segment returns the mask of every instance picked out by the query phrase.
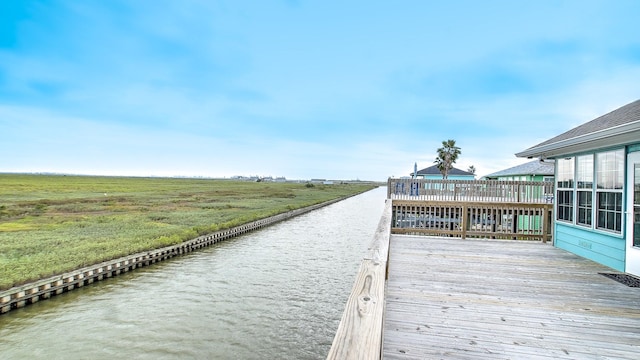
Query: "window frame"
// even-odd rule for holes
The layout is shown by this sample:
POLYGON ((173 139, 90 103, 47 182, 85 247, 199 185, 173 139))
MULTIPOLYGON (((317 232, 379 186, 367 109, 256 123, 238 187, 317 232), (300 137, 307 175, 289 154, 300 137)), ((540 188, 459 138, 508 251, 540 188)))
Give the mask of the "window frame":
POLYGON ((575 161, 575 186, 576 190, 575 201, 575 224, 582 227, 593 228, 594 224, 594 180, 595 166, 594 162, 595 154, 588 154, 584 155, 576 156, 575 161))
POLYGON ((557 159, 556 162, 556 174, 555 178, 556 186, 556 221, 574 224, 575 196, 575 157, 567 157, 569 158, 557 159))
POLYGON ((624 188, 625 162, 626 154, 625 149, 617 149, 595 153, 595 185, 594 196, 596 204, 594 210, 595 222, 594 226, 597 230, 622 235, 625 223, 624 214, 624 188), (603 198, 607 200, 602 201, 603 198))

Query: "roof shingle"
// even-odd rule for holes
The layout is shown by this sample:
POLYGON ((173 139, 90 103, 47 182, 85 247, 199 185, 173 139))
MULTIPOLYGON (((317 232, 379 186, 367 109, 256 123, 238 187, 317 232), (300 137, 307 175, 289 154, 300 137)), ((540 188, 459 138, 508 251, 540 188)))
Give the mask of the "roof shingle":
MULTIPOLYGON (((442 175, 436 164, 432 166, 428 167, 418 171, 417 174, 418 176, 433 175, 442 175)), ((474 176, 474 174, 473 173, 461 170, 454 167, 450 170, 448 174, 451 175, 459 175, 474 176)), ((413 176, 413 172, 409 175, 413 176)))
POLYGON ((608 129, 618 126, 638 121, 640 121, 640 100, 635 101, 610 112, 597 118, 541 143, 528 149, 532 149, 570 139, 608 129))
POLYGON ((496 172, 485 176, 487 178, 493 178, 503 176, 528 175, 547 175, 551 176, 554 175, 555 162, 552 160, 534 160, 529 162, 496 172))

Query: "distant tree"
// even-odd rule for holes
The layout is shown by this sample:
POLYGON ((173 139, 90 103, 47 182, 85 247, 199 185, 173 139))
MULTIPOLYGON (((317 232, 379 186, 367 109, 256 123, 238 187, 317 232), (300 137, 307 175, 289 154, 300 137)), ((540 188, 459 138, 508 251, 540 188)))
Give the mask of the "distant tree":
POLYGON ((442 142, 442 147, 437 150, 437 157, 435 161, 436 164, 443 176, 443 179, 447 179, 449 171, 453 168, 453 165, 456 161, 461 152, 460 148, 455 145, 455 140, 450 139, 442 142))
POLYGON ((476 169, 474 165, 470 165, 467 171, 475 175, 476 173, 476 169))

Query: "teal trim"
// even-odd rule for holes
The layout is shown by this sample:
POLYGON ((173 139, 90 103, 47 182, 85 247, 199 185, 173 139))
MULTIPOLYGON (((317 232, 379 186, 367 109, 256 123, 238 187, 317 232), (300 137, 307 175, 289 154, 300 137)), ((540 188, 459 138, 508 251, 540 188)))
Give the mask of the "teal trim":
POLYGON ((475 178, 474 176, 462 175, 449 175, 447 179, 450 180, 474 180, 475 178))
POLYGON ((618 271, 624 272, 625 268, 625 239, 620 237, 620 235, 610 235, 587 229, 582 229, 575 226, 571 226, 556 222, 555 225, 555 246, 580 256, 612 268, 618 271))
POLYGON ((627 153, 636 152, 640 151, 640 144, 635 144, 633 145, 629 145, 627 149, 627 153))

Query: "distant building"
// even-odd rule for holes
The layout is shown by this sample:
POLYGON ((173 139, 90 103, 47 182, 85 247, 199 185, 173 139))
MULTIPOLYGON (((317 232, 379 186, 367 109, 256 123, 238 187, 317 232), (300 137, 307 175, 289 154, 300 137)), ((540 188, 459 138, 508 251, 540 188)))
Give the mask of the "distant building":
POLYGON ((543 159, 541 160, 535 160, 500 171, 484 176, 486 180, 517 181, 553 181, 555 168, 555 160, 543 159))
MULTIPOLYGON (((416 178, 431 180, 442 180, 443 176, 437 165, 433 165, 433 166, 417 171, 416 178)), ((470 172, 461 170, 454 167, 455 168, 450 169, 448 175, 448 180, 475 180, 475 175, 470 172)), ((413 171, 409 176, 413 177, 413 171)))

